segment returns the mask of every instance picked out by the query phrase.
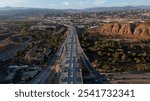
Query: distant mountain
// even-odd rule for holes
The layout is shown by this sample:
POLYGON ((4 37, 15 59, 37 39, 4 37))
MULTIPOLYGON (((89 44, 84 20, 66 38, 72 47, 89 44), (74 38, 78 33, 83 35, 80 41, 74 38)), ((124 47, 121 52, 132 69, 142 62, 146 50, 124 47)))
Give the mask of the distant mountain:
POLYGON ((30 9, 35 10, 41 10, 46 11, 44 10, 48 11, 46 10, 55 11, 63 12, 70 13, 68 12, 72 13, 85 12, 98 12, 109 11, 124 10, 129 10, 144 9, 150 9, 150 6, 132 6, 118 7, 96 7, 92 8, 80 9, 53 9, 45 8, 47 9, 39 8, 34 8, 20 7, 13 7, 7 6, 5 7, 0 7, 0 11, 4 11, 15 10, 32 10, 30 9))
POLYGON ((150 6, 126 6, 124 7, 101 7, 89 8, 82 10, 85 12, 97 12, 110 11, 118 11, 127 10, 131 10, 144 9, 150 9, 150 6))
POLYGON ((118 7, 97 7, 93 8, 79 9, 52 9, 44 8, 46 9, 42 8, 34 8, 18 7, 12 7, 6 6, 8 7, 0 7, 0 18, 4 19, 7 18, 11 18, 9 17, 14 18, 23 18, 31 16, 33 16, 41 14, 46 14, 57 15, 61 14, 59 15, 66 13, 80 13, 85 12, 83 13, 90 12, 102 12, 113 11, 128 10, 132 10, 145 9, 149 9, 150 11, 150 6, 140 6, 132 7, 134 6, 118 7))
POLYGON ((22 9, 14 8, 10 9, 6 8, 8 9, 4 9, 2 10, 1 8, 0 13, 0 18, 2 19, 13 18, 11 19, 16 18, 16 19, 21 18, 26 18, 26 17, 39 15, 46 14, 53 14, 53 16, 56 12, 56 14, 60 14, 62 12, 60 10, 48 9, 33 8, 20 8, 22 9))
POLYGON ((7 6, 5 7, 0 7, 0 11, 4 11, 13 10, 19 10, 28 9, 24 7, 13 7, 7 6))

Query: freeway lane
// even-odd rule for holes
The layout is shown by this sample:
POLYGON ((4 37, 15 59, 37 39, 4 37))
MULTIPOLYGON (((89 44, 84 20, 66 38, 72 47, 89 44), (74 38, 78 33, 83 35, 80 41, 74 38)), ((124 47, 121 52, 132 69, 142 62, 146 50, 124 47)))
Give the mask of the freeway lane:
POLYGON ((41 73, 32 80, 31 81, 30 83, 37 84, 49 83, 62 84, 83 84, 83 80, 82 73, 81 63, 84 63, 85 67, 87 68, 91 75, 99 79, 97 79, 99 84, 100 83, 104 80, 105 80, 103 76, 98 73, 92 66, 88 58, 83 51, 80 44, 77 33, 75 28, 71 26, 68 26, 68 33, 66 39, 62 45, 58 48, 56 52, 50 61, 49 61, 47 69, 42 71, 41 73))
POLYGON ((31 84, 39 84, 50 83, 54 83, 59 84, 59 83, 76 84, 83 83, 81 72, 82 72, 79 67, 75 67, 79 64, 76 60, 80 57, 77 57, 77 49, 76 40, 76 35, 74 33, 74 28, 69 26, 68 33, 67 37, 64 43, 59 47, 54 55, 50 61, 49 61, 47 69, 44 70, 32 80, 28 83, 31 84), (55 72, 57 71, 55 69, 59 67, 57 67, 58 63, 60 67, 59 71, 55 72), (52 80, 49 82, 48 81, 48 80, 52 80), (57 77, 54 77, 55 75, 57 77), (53 78, 54 78, 56 79, 54 80, 53 78), (52 81, 53 79, 54 81, 52 81))
POLYGON ((61 70, 61 75, 62 73, 61 77, 62 79, 60 83, 69 84, 82 84, 83 82, 81 72, 82 72, 80 66, 79 67, 79 62, 78 60, 79 58, 77 46, 78 46, 77 44, 77 40, 75 30, 75 28, 71 26, 69 28, 69 33, 66 44, 65 45, 66 49, 63 52, 65 53, 65 57, 62 58, 65 58, 65 62, 61 68, 60 66, 61 70))
POLYGON ((46 80, 51 79, 52 79, 53 75, 54 77, 55 71, 54 73, 55 67, 55 65, 54 67, 55 62, 59 59, 62 51, 64 47, 64 42, 63 44, 59 46, 57 50, 51 59, 47 64, 48 67, 37 75, 37 76, 30 81, 29 84, 39 84, 50 83, 46 80), (50 77, 52 78, 49 78, 50 77))

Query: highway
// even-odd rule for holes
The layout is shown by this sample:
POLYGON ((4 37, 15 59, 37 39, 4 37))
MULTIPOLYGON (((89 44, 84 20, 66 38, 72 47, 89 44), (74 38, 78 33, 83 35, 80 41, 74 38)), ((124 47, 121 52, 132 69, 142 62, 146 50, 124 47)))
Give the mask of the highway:
POLYGON ((55 75, 55 66, 54 66, 57 60, 59 60, 60 56, 61 56, 61 52, 63 48, 64 44, 60 45, 62 46, 59 46, 57 50, 53 56, 49 62, 48 60, 47 67, 46 69, 41 71, 38 75, 29 82, 29 84, 40 84, 51 83, 53 82, 48 82, 52 80, 55 75))
POLYGON ((62 65, 63 68, 61 68, 61 77, 59 78, 63 78, 59 81, 62 81, 59 83, 70 84, 81 84, 83 83, 82 74, 81 68, 79 62, 80 64, 79 59, 79 51, 78 53, 79 47, 77 46, 79 46, 77 42, 77 38, 76 31, 74 27, 69 27, 69 34, 67 38, 67 40, 64 47, 65 47, 63 53, 65 54, 63 58, 62 56, 62 61, 65 57, 65 59, 62 65))
POLYGON ((92 66, 88 58, 83 51, 80 45, 80 44, 76 30, 73 26, 67 26, 68 28, 67 36, 64 42, 58 48, 56 52, 53 56, 51 60, 49 61, 47 69, 44 70, 32 80, 28 83, 33 84, 45 84, 43 83, 50 84, 83 84, 82 69, 81 63, 84 63, 85 66, 93 77, 97 78, 98 83, 100 83, 102 82, 104 77, 103 77, 97 72, 96 71, 92 66))

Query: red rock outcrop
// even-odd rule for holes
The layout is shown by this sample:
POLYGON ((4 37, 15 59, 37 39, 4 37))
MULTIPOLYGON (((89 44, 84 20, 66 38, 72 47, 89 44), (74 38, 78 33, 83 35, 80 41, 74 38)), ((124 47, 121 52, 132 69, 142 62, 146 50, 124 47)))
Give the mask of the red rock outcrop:
POLYGON ((95 32, 97 33, 108 34, 113 34, 111 35, 116 34, 124 35, 130 37, 143 37, 150 38, 150 23, 105 23, 107 24, 103 24, 102 26, 95 28, 87 29, 88 32, 95 33, 95 32))

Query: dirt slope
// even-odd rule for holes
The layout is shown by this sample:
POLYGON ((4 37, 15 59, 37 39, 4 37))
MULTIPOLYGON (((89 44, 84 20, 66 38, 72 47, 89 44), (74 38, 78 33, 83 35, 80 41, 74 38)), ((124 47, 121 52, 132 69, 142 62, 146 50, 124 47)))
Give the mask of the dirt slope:
POLYGON ((150 38, 150 23, 106 23, 101 26, 100 27, 87 29, 88 32, 93 33, 109 34, 110 36, 110 34, 113 35, 113 34, 115 35, 119 34, 120 35, 124 35, 130 37, 135 37, 146 38, 150 38))

